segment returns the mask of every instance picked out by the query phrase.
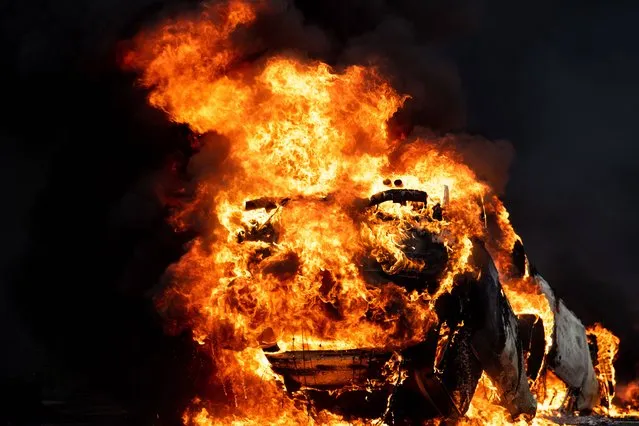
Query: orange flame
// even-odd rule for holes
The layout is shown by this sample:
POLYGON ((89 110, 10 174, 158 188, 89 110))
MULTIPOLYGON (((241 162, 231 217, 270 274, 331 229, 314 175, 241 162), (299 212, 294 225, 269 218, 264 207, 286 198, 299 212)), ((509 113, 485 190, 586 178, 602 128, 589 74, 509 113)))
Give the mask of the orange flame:
POLYGON ((548 371, 543 384, 543 391, 538 392, 539 402, 537 409, 538 413, 536 418, 529 422, 522 418, 513 422, 506 409, 498 405, 499 399, 497 389, 486 375, 482 375, 470 407, 465 417, 459 424, 465 426, 496 425, 513 424, 522 426, 531 425, 538 426, 558 424, 547 417, 559 413, 568 391, 566 385, 550 371, 548 371))
MULTIPOLYGON (((173 283, 157 304, 162 311, 181 311, 197 342, 211 349, 222 394, 217 402, 196 400, 184 416, 185 425, 351 424, 355 421, 313 408, 302 395, 286 396, 282 379, 272 371, 260 347, 268 339, 281 350, 379 348, 395 351, 420 341, 436 319, 432 303, 454 285, 454 276, 473 269, 468 262, 473 238, 482 238, 495 261, 507 296, 515 313, 535 314, 543 320, 547 340, 546 353, 551 349, 554 318, 551 306, 527 271, 521 279, 511 272, 511 252, 517 238, 501 200, 461 160, 459 155, 436 139, 412 137, 399 141, 391 139, 387 123, 408 98, 396 92, 373 66, 352 66, 337 70, 321 62, 280 55, 247 65, 234 35, 256 20, 262 5, 244 0, 234 0, 206 8, 198 18, 176 20, 137 37, 134 50, 125 57, 124 65, 141 73, 140 82, 150 90, 149 102, 197 134, 214 133, 205 149, 225 153, 198 182, 192 199, 172 218, 179 229, 197 225, 202 234, 192 242, 187 253, 167 271, 173 283), (404 270, 422 270, 429 266, 405 255, 409 233, 417 230, 435 235, 448 251, 448 261, 437 291, 409 290, 394 284, 372 285, 363 277, 364 259, 373 258, 389 275, 404 270), (358 208, 367 197, 389 188, 389 181, 403 187, 427 192, 427 203, 381 204, 373 211, 358 208), (441 221, 420 221, 444 203, 446 214, 441 221), (267 208, 245 209, 246 201, 263 199, 267 208), (486 217, 497 218, 498 236, 489 230, 486 217), (265 329, 274 335, 265 339, 265 329)), ((507 417, 493 406, 489 418, 481 396, 473 400, 468 419, 503 420, 507 417)), ((400 369, 387 376, 389 384, 403 380, 400 369)), ((542 410, 555 410, 554 399, 542 403, 542 410)), ((483 377, 480 388, 491 388, 488 379, 483 377)), ((387 369, 400 368, 396 359, 387 369)))
POLYGON ((612 401, 615 391, 615 371, 613 363, 617 354, 620 341, 616 336, 599 324, 593 326, 588 328, 588 333, 595 336, 597 348, 597 362, 595 368, 597 374, 597 378, 600 385, 600 393, 606 404, 599 408, 605 412, 612 406, 612 401))
POLYGON ((639 417, 639 399, 639 381, 634 381, 623 385, 617 385, 616 390, 616 395, 618 402, 615 406, 615 416, 628 417, 639 417))
POLYGON ((639 416, 639 404, 638 391, 639 387, 636 382, 630 383, 622 388, 620 397, 615 400, 616 384, 614 362, 617 356, 620 342, 619 338, 600 324, 597 324, 587 329, 589 335, 594 336, 597 348, 597 361, 595 366, 595 370, 600 388, 600 395, 602 399, 602 404, 595 410, 600 413, 615 417, 635 417, 639 416))

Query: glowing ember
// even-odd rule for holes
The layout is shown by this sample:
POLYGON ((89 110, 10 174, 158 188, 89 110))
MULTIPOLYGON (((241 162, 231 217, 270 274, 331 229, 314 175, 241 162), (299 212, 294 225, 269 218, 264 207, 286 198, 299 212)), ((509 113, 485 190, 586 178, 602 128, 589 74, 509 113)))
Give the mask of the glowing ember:
MULTIPOLYGON (((278 54, 249 65, 232 35, 258 18, 260 6, 237 0, 207 8, 198 19, 174 21, 138 37, 135 49, 126 56, 124 65, 141 73, 141 83, 150 89, 150 104, 167 112, 173 121, 186 124, 197 134, 214 133, 203 149, 221 152, 207 177, 198 180, 192 200, 177 211, 173 219, 177 228, 196 227, 201 231, 181 260, 170 268, 171 286, 156 303, 169 317, 179 312, 180 327, 189 327, 202 348, 211 348, 221 395, 215 402, 197 400, 184 415, 185 424, 199 425, 326 424, 353 424, 358 422, 314 407, 300 391, 290 398, 284 390, 283 378, 273 372, 262 348, 273 347, 278 351, 379 348, 396 354, 384 368, 384 382, 396 386, 406 378, 398 351, 420 342, 438 319, 433 308, 436 300, 453 289, 457 275, 476 271, 469 261, 474 239, 483 240, 496 264, 507 298, 516 314, 533 314, 544 322, 546 355, 551 349, 555 316, 547 299, 528 270, 519 275, 512 270, 511 252, 518 238, 508 220, 508 213, 489 186, 480 181, 457 153, 435 139, 412 137, 393 141, 386 124, 405 101, 373 67, 351 66, 337 71, 323 63, 278 54), (433 266, 426 260, 408 256, 412 233, 430 234, 445 247, 446 263, 435 290, 409 289, 390 282, 372 283, 364 275, 366 261, 376 262, 388 276, 405 271, 423 271, 433 266), (362 208, 372 196, 393 187, 426 192, 425 200, 402 203, 380 203, 374 208, 362 208), (488 219, 493 217, 499 232, 489 231, 488 219)), ((496 397, 485 375, 467 414, 468 421, 502 423, 508 416, 492 404, 496 397)), ((548 374, 545 384, 534 383, 542 413, 558 409, 566 392, 559 380, 548 374)), ((614 386, 611 349, 600 345, 610 363, 599 375, 614 386)))

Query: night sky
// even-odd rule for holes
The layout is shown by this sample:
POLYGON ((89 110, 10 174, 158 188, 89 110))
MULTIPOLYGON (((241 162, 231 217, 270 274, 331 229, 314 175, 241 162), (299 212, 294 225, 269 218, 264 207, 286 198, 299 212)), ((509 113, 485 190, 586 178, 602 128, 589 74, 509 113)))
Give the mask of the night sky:
MULTIPOLYGON (((43 0, 26 2, 14 0, 0 6, 2 112, 0 176, 4 185, 0 224, 2 228, 0 294, 1 376, 19 404, 29 404, 29 389, 63 389, 62 393, 103 393, 135 415, 139 425, 155 417, 170 418, 208 369, 205 361, 193 365, 194 352, 188 337, 166 337, 147 297, 167 265, 178 258, 187 236, 173 234, 164 221, 165 210, 153 191, 172 184, 165 171, 173 161, 188 155, 188 132, 145 104, 145 92, 134 84, 135 76, 119 71, 116 60, 125 40, 162 15, 194 6, 195 2, 138 0, 60 1, 43 0)), ((407 111, 410 121, 442 131, 464 131, 494 140, 508 140, 515 152, 504 197, 516 230, 522 237, 530 259, 568 305, 586 324, 600 321, 623 339, 618 369, 622 380, 636 378, 639 349, 639 227, 636 220, 639 203, 639 160, 635 119, 639 109, 639 3, 632 1, 541 0, 529 3, 498 0, 413 1, 403 0, 305 1, 298 1, 280 35, 301 23, 320 30, 297 32, 309 54, 336 64, 357 62, 375 55, 389 58, 385 65, 400 90, 416 94, 407 111)))

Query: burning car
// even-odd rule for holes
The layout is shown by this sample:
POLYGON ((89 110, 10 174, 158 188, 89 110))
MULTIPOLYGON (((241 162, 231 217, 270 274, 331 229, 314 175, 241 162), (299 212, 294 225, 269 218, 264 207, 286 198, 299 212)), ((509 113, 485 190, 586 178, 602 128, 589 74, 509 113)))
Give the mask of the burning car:
MULTIPOLYGON (((584 327, 560 301, 556 301, 548 284, 539 276, 535 277, 546 296, 557 307, 553 317, 561 324, 555 331, 551 355, 546 360, 544 328, 539 317, 532 315, 515 315, 503 291, 495 265, 482 241, 475 240, 470 261, 477 269, 477 274, 468 273, 457 276, 453 290, 437 299, 434 309, 438 319, 418 342, 393 353, 380 348, 363 348, 343 350, 306 350, 302 341, 300 350, 281 351, 271 327, 261 335, 260 342, 273 371, 282 376, 286 388, 290 393, 302 392, 318 406, 335 411, 347 418, 382 418, 388 422, 402 423, 408 421, 417 424, 435 417, 459 418, 466 414, 483 372, 496 386, 500 398, 513 418, 535 416, 537 403, 528 384, 544 379, 546 368, 551 368, 570 388, 565 408, 589 412, 598 402, 598 387, 584 327)), ((431 297, 437 293, 448 259, 446 247, 433 233, 417 225, 406 229, 402 245, 406 258, 405 267, 398 268, 383 262, 388 259, 370 257, 363 262, 363 272, 370 286, 397 286, 431 297)), ((426 191, 399 188, 387 189, 357 203, 365 220, 397 223, 401 218, 379 208, 384 203, 394 203, 409 209, 415 216, 415 224, 445 220, 448 190, 445 186, 444 203, 429 204, 426 191)), ((237 235, 240 242, 247 239, 277 244, 277 232, 271 222, 277 210, 294 201, 289 198, 252 200, 245 203, 245 210, 263 209, 271 214, 265 223, 254 222, 237 235)), ((518 261, 523 274, 529 272, 522 244, 518 242, 513 251, 513 263, 518 261)), ((375 313, 372 309, 365 318, 374 321, 375 313)), ((401 188, 401 179, 393 183, 401 188)))
POLYGON ((171 220, 176 229, 195 232, 183 256, 166 271, 166 287, 155 301, 171 332, 187 330, 213 361, 215 373, 210 379, 210 393, 194 400, 183 416, 185 425, 341 424, 370 424, 373 419, 389 424, 418 423, 431 418, 452 418, 459 422, 498 423, 564 408, 569 411, 602 410, 612 402, 615 342, 600 328, 587 330, 531 265, 495 189, 472 168, 456 147, 456 135, 435 135, 417 127, 410 135, 393 135, 388 124, 406 100, 374 66, 357 64, 334 69, 325 63, 292 54, 274 53, 258 60, 247 59, 245 31, 254 23, 265 5, 240 0, 209 5, 200 16, 174 20, 139 35, 124 58, 124 66, 139 73, 141 85, 149 89, 149 104, 166 111, 172 121, 187 125, 193 133, 194 151, 182 200, 171 220))

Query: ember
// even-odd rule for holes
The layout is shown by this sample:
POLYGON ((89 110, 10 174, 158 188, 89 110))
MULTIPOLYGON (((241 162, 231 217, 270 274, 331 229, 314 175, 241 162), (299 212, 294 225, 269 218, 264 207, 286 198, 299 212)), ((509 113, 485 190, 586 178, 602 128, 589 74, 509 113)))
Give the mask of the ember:
POLYGON ((616 338, 600 326, 587 330, 531 267, 501 201, 448 144, 439 139, 410 136, 394 141, 387 123, 406 101, 373 66, 352 66, 336 71, 324 63, 277 54, 250 64, 232 36, 257 19, 261 5, 235 0, 207 8, 198 19, 173 21, 138 37, 133 50, 126 56, 125 65, 141 73, 140 82, 150 89, 149 102, 197 134, 214 133, 221 137, 211 140, 229 151, 215 179, 199 180, 192 198, 173 217, 176 227, 205 229, 168 273, 172 282, 156 303, 163 313, 184 312, 178 320, 213 357, 216 368, 215 386, 221 390, 214 400, 196 400, 184 415, 184 424, 348 424, 418 422, 443 417, 474 424, 543 419, 561 408, 573 412, 628 413, 613 405, 616 338), (599 355, 591 360, 587 332, 599 355))

